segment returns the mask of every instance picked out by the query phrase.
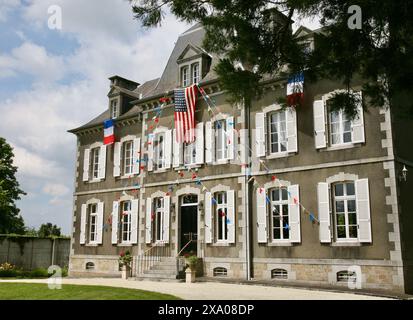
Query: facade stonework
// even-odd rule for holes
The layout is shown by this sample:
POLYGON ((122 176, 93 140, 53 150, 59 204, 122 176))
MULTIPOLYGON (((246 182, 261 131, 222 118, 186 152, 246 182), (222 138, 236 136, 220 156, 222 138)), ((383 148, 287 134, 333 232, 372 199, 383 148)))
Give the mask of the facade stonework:
MULTIPOLYGON (((218 57, 201 50, 204 29, 196 26, 179 37, 163 75, 142 85, 117 76, 110 78, 109 108, 89 123, 72 131, 78 138, 76 164, 70 272, 72 276, 120 276, 118 255, 128 249, 133 256, 132 275, 138 277, 155 274, 162 278, 162 270, 170 270, 165 260, 172 261, 185 253, 195 255, 202 259, 203 275, 207 277, 271 281, 292 284, 339 287, 347 286, 354 279, 365 289, 380 289, 399 293, 412 291, 413 287, 409 272, 413 255, 408 245, 412 240, 407 231, 413 220, 401 215, 409 212, 409 202, 405 198, 412 185, 399 178, 402 167, 413 163, 413 155, 400 152, 403 137, 399 135, 399 123, 393 119, 390 110, 376 108, 365 99, 365 108, 360 108, 358 119, 346 120, 345 115, 330 112, 325 101, 333 92, 344 88, 339 82, 323 80, 305 84, 305 102, 297 109, 283 109, 275 101, 285 95, 286 79, 270 78, 263 82, 264 94, 248 106, 230 103, 226 92, 222 91, 213 69, 218 57), (202 74, 199 84, 210 98, 209 103, 199 96, 194 119, 202 126, 194 146, 180 145, 174 140, 174 114, 173 89, 183 86, 181 68, 194 68, 202 74), (114 145, 103 146, 103 121, 113 117, 116 141, 114 145), (163 255, 148 267, 148 256, 160 250, 163 255), (171 100, 165 104, 158 102, 164 96, 171 100), (120 106, 119 113, 114 115, 113 105, 120 106), (104 179, 93 175, 104 170, 104 179)), ((363 82, 351 84, 354 91, 361 92, 363 82)))

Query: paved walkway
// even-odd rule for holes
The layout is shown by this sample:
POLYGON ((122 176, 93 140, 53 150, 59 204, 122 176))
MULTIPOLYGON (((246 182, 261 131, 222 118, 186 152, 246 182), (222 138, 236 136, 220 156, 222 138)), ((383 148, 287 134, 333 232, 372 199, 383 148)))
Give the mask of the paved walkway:
MULTIPOLYGON (((188 300, 389 300, 386 298, 357 294, 332 292, 325 291, 290 288, 273 287, 257 285, 246 285, 230 284, 211 282, 201 282, 190 284, 184 283, 141 281, 101 278, 81 278, 77 279, 67 278, 63 278, 63 284, 96 285, 139 289, 169 294, 188 300)), ((47 279, 37 279, 35 280, 25 279, 23 280, 0 280, 0 285, 4 282, 37 283, 47 283, 47 279)))

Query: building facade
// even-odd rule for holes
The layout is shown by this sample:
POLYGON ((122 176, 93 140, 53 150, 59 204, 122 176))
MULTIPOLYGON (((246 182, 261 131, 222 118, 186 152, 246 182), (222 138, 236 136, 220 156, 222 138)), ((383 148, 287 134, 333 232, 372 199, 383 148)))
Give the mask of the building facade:
MULTIPOLYGON (((120 276, 118 257, 122 251, 129 250, 134 258, 132 274, 139 277, 142 259, 161 247, 164 258, 157 265, 190 251, 202 259, 203 276, 242 279, 249 279, 319 286, 347 286, 349 277, 363 288, 407 292, 413 288, 411 272, 412 237, 407 233, 413 222, 410 216, 412 183, 403 177, 403 167, 411 168, 413 156, 408 147, 411 138, 405 133, 411 123, 394 119, 389 109, 373 107, 362 94, 362 82, 353 84, 353 90, 361 95, 367 108, 359 108, 358 117, 350 121, 343 112, 329 112, 327 101, 335 91, 345 89, 339 82, 330 79, 306 84, 304 103, 299 109, 283 108, 275 102, 286 93, 286 79, 268 77, 263 82, 264 94, 247 109, 243 104, 229 104, 227 93, 221 90, 214 69, 219 57, 202 50, 203 28, 197 25, 182 34, 178 39, 162 76, 141 85, 117 76, 110 78, 109 104, 107 110, 87 124, 71 131, 77 136, 77 152, 70 266, 71 276, 120 276), (210 99, 198 98, 196 110, 196 141, 191 144, 178 144, 175 139, 173 89, 198 83, 210 99), (103 146, 103 120, 114 118, 116 142, 112 145, 103 146), (166 97, 170 103, 159 102, 166 97)), ((311 40, 311 32, 303 27, 298 31, 311 40)), ((160 278, 164 269, 152 266, 160 278)))

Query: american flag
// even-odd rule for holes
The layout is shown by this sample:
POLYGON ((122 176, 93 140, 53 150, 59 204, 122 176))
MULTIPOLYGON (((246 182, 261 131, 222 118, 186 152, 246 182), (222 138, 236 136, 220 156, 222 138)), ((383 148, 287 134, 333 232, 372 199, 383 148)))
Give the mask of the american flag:
POLYGON ((183 89, 175 89, 174 93, 175 105, 175 110, 174 114, 176 134, 176 138, 177 142, 181 143, 185 142, 190 143, 195 140, 195 112, 197 96, 198 92, 197 85, 196 84, 183 89))

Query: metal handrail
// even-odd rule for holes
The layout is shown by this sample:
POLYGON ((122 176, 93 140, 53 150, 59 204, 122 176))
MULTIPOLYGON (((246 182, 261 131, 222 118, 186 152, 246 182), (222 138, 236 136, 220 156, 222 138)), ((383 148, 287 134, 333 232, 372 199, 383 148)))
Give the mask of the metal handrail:
POLYGON ((194 241, 196 240, 192 240, 192 239, 188 241, 185 245, 178 253, 176 256, 177 257, 181 256, 180 255, 188 245, 194 241))
POLYGON ((142 274, 153 266, 163 258, 161 257, 165 257, 167 253, 167 247, 165 241, 160 241, 162 242, 157 242, 150 248, 137 257, 137 274, 142 274))

